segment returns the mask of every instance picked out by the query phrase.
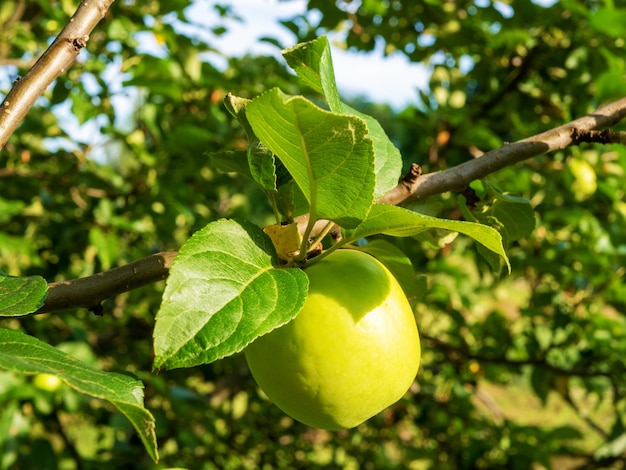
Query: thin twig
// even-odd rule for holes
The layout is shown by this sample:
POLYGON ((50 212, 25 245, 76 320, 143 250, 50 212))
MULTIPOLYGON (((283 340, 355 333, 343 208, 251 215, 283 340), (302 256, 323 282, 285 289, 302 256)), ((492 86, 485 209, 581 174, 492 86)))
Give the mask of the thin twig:
POLYGON ((24 77, 16 81, 12 89, 0 105, 0 151, 4 146, 9 138, 22 121, 35 102, 52 82, 72 65, 81 50, 86 46, 90 33, 104 16, 114 0, 84 0, 59 35, 24 77))
POLYGON ((86 308, 98 314, 102 313, 100 305, 102 301, 128 291, 165 279, 178 252, 158 253, 111 270, 83 278, 72 280, 49 283, 48 288, 48 295, 44 304, 35 314, 39 314, 74 308, 86 308))
MULTIPOLYGON (((603 107, 588 115, 556 128, 485 153, 481 157, 473 159, 451 168, 426 174, 416 179, 414 185, 407 189, 406 183, 402 181, 379 201, 389 204, 398 204, 409 199, 415 199, 451 191, 462 191, 474 180, 482 178, 503 168, 535 156, 589 141, 600 142, 603 137, 608 144, 609 133, 594 135, 592 131, 603 129, 613 125, 626 117, 626 97, 603 107)), ((624 136, 620 133, 613 133, 615 138, 611 142, 622 142, 624 136)))
POLYGON ((0 66, 12 66, 23 69, 30 68, 37 62, 33 59, 20 59, 4 58, 0 58, 0 66))

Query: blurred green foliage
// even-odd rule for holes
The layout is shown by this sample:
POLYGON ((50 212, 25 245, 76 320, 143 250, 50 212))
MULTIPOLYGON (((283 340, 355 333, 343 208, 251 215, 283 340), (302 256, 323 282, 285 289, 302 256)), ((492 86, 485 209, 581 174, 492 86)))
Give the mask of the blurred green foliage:
MULTIPOLYGON (((625 148, 587 145, 532 159, 492 175, 488 181, 500 190, 530 200, 537 220, 533 234, 508 245, 512 275, 494 273, 467 238, 394 240, 411 258, 419 274, 427 276, 428 286, 416 308, 424 349, 423 367, 404 400, 355 430, 332 433, 311 429, 290 420, 260 395, 240 355, 204 367, 150 374, 152 326, 164 285, 152 285, 107 301, 103 318, 81 310, 1 322, 3 327, 19 328, 101 368, 136 374, 146 385, 146 406, 156 415, 161 464, 152 464, 129 424, 112 409, 63 387, 52 392, 37 388, 32 378, 0 373, 0 468, 349 468, 623 468, 626 461, 626 290, 624 276, 626 255, 625 148), (598 180, 595 191, 581 191, 570 161, 584 159, 598 180)), ((180 26, 195 23, 186 13, 189 0, 115 3, 90 40, 87 53, 42 97, 0 155, 0 270, 16 275, 42 275, 49 281, 81 277, 163 250, 177 249, 193 232, 219 217, 242 217, 264 226, 272 214, 260 191, 244 181, 211 169, 206 151, 245 147, 245 136, 221 104, 226 92, 251 97, 275 85, 292 94, 303 91, 279 61, 266 57, 227 58, 223 71, 202 58, 237 10, 227 5, 213 6, 224 21, 201 37, 180 26), (66 136, 56 111, 61 107, 105 136, 93 146, 66 136), (141 34, 154 38, 162 53, 146 53, 141 47, 141 34), (133 112, 120 115, 119 101, 130 103, 133 112)), ((500 145, 555 127, 625 94, 622 26, 626 13, 623 2, 563 1, 547 8, 532 2, 363 0, 359 2, 308 1, 309 14, 283 22, 294 34, 293 43, 333 31, 337 42, 364 52, 376 48, 426 63, 432 72, 429 91, 421 93, 419 105, 396 112, 384 104, 354 103, 355 108, 377 117, 402 151, 406 166, 415 161, 427 171, 447 168, 500 145)), ((23 73, 73 13, 77 2, 6 0, 0 5, 0 61, 13 77, 23 73)), ((457 195, 444 194, 419 203, 424 212, 460 218, 457 195)))

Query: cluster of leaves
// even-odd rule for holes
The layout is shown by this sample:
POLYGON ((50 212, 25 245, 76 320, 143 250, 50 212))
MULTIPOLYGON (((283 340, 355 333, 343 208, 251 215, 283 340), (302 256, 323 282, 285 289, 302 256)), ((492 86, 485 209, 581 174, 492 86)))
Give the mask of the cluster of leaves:
MULTIPOLYGON (((424 345, 424 366, 407 399, 349 434, 314 431, 289 420, 259 395, 239 355, 196 368, 151 374, 151 333, 163 286, 147 287, 106 302, 107 316, 97 319, 86 312, 3 320, 3 327, 28 333, 98 369, 130 372, 144 381, 146 406, 156 418, 161 461, 168 466, 230 468, 317 466, 379 468, 425 464, 440 468, 610 465, 624 458, 624 312, 626 308, 623 182, 626 154, 621 147, 568 150, 499 173, 461 197, 443 195, 410 208, 451 218, 491 221, 505 203, 518 216, 525 203, 500 193, 495 187, 530 199, 537 218, 537 230, 508 245, 512 276, 499 279, 461 236, 450 246, 448 237, 425 232, 417 237, 384 239, 402 249, 429 279, 417 309, 424 345), (583 194, 576 188, 577 175, 568 169, 571 158, 587 161, 597 177, 597 189, 583 194)), ((91 39, 89 48, 95 55, 84 58, 41 100, 0 156, 0 269, 15 275, 42 275, 49 281, 84 276, 161 250, 178 248, 193 232, 224 215, 267 225, 275 217, 262 195, 268 191, 214 170, 206 150, 247 147, 239 126, 223 110, 222 99, 228 89, 250 99, 276 85, 291 95, 301 93, 296 82, 273 58, 229 58, 226 70, 216 70, 200 56, 211 47, 201 38, 185 36, 175 22, 189 23, 185 2, 114 2, 111 13, 91 39), (76 138, 76 147, 49 145, 69 141, 50 106, 66 105, 80 121, 103 127, 108 140, 93 151, 76 138), (127 94, 137 102, 130 124, 121 121, 114 100, 127 94), (163 54, 146 54, 136 40, 142 35, 156 38, 163 54), (126 73, 122 91, 105 78, 111 63, 126 73)), ((533 134, 587 112, 602 101, 623 95, 620 27, 623 9, 571 1, 546 8, 530 2, 515 2, 509 11, 493 2, 410 2, 363 1, 355 12, 350 2, 309 2, 322 13, 320 23, 303 29, 309 20, 286 22, 302 42, 339 27, 349 46, 368 50, 379 40, 415 60, 426 60, 433 72, 429 91, 422 95, 420 105, 396 113, 386 106, 355 106, 378 119, 408 162, 416 160, 428 171, 466 161, 469 153, 533 134)), ((0 383, 0 442, 3 468, 33 468, 32 456, 49 465, 151 468, 136 433, 123 418, 64 386, 55 393, 39 390, 31 379, 4 371, 0 383)), ((0 8, 0 53, 21 68, 44 47, 40 39, 55 34, 74 8, 67 3, 5 1, 0 8)))
MULTIPOLYGON (((431 229, 453 230, 470 235, 494 253, 506 259, 500 233, 493 228, 475 223, 438 219, 397 207, 373 203, 398 183, 401 166, 401 156, 374 118, 353 111, 342 103, 337 92, 328 39, 322 37, 284 52, 287 61, 307 84, 324 96, 331 111, 324 110, 302 96, 289 96, 276 87, 250 101, 229 97, 232 110, 248 131, 250 143, 249 150, 219 156, 218 162, 226 160, 226 169, 238 168, 261 186, 274 202, 279 224, 295 224, 293 215, 303 210, 296 205, 297 198, 302 201, 308 217, 301 247, 291 261, 305 263, 312 229, 321 220, 340 225, 343 231, 342 239, 319 256, 324 256, 341 246, 379 234, 395 236, 414 236, 431 229), (281 181, 277 177, 277 168, 282 168, 281 181), (294 196, 298 190, 303 197, 294 196)), ((182 248, 170 273, 162 307, 157 315, 155 327, 155 368, 201 365, 238 352, 257 337, 295 318, 305 301, 307 289, 306 277, 298 267, 280 266, 273 245, 260 228, 240 221, 217 221, 197 232, 182 248)), ((381 253, 383 260, 390 256, 381 253)))
MULTIPOLYGON (((0 270, 15 275, 43 275, 48 282, 81 277, 134 260, 153 252, 178 248, 192 233, 208 221, 228 214, 262 222, 268 209, 248 201, 259 198, 231 176, 214 172, 203 154, 209 148, 236 145, 240 134, 220 105, 225 86, 237 83, 237 87, 254 93, 263 90, 255 77, 261 74, 271 83, 289 89, 288 74, 274 59, 260 58, 256 60, 229 58, 227 69, 219 71, 199 57, 209 47, 177 33, 173 18, 182 17, 188 2, 145 2, 139 7, 115 3, 101 29, 92 35, 89 48, 98 52, 75 65, 40 101, 0 155, 0 213, 0 270), (69 137, 54 111, 61 105, 72 111, 72 118, 88 126, 69 137), (142 33, 159 38, 164 55, 145 53, 137 40, 142 33), (105 77, 120 66, 124 72, 124 88, 105 77), (135 109, 130 117, 113 104, 122 100, 131 101, 135 109), (93 146, 92 135, 99 129, 107 138, 93 146), (190 64, 200 66, 200 74, 187 74, 190 64), (147 18, 155 19, 159 27, 145 25, 147 18), (231 196, 246 193, 237 200, 231 196)), ((163 286, 154 286, 114 299, 104 307, 111 314, 99 321, 83 311, 51 321, 43 317, 4 321, 3 326, 29 333, 3 342, 4 365, 28 373, 51 372, 61 363, 73 361, 69 356, 47 368, 13 360, 35 337, 58 346, 92 366, 74 375, 90 378, 103 368, 126 371, 149 370, 151 363, 151 331, 163 286), (75 344, 86 346, 88 354, 76 354, 75 344)), ((127 426, 110 419, 110 412, 92 415, 90 402, 66 391, 68 399, 32 412, 19 407, 33 396, 30 378, 5 378, 2 393, 2 466, 32 466, 23 462, 40 433, 34 432, 38 418, 51 425, 48 436, 62 436, 62 450, 57 458, 44 437, 47 452, 40 455, 54 461, 75 455, 77 446, 83 459, 95 458, 105 442, 108 447, 120 439, 115 434, 137 435, 127 426), (75 433, 76 422, 57 422, 57 410, 83 414, 80 427, 94 431, 102 424, 113 425, 105 434, 75 433), (24 423, 14 435, 16 422, 24 423)), ((2 3, 2 62, 16 65, 10 81, 26 71, 45 45, 44 39, 58 33, 76 6, 67 4, 62 10, 47 2, 13 2, 2 3)), ((123 392, 129 405, 143 405, 140 382, 132 380, 106 394, 66 379, 79 390, 115 402, 123 392)), ((41 298, 42 280, 3 278, 2 292, 21 292, 30 299, 41 298)), ((153 419, 134 421, 152 456, 156 456, 153 419)), ((37 309, 36 303, 20 305, 10 301, 2 304, 3 313, 37 309)), ((34 362, 41 362, 55 351, 40 343, 34 362)), ((169 378, 149 377, 153 385, 166 389, 169 378)), ((99 382, 115 381, 117 375, 101 375, 99 382)))
MULTIPOLYGON (((471 223, 441 220, 391 206, 373 204, 375 199, 390 190, 399 178, 401 160, 399 154, 376 122, 370 131, 365 120, 354 115, 325 111, 301 96, 288 96, 276 88, 247 103, 237 99, 234 110, 245 108, 245 114, 235 113, 248 130, 251 145, 247 152, 233 154, 247 163, 235 162, 276 200, 275 214, 282 208, 290 208, 278 221, 293 223, 294 193, 277 185, 275 155, 289 173, 285 184, 296 185, 305 197, 309 220, 303 239, 308 240, 311 230, 321 218, 345 227, 343 239, 322 256, 339 246, 379 233, 400 236, 413 236, 431 228, 455 230, 470 234, 485 246, 506 259, 499 233, 494 229, 471 223)), ((181 249, 169 276, 161 308, 157 314, 154 333, 155 369, 202 365, 240 351, 254 339, 293 319, 305 303, 308 283, 305 274, 297 267, 280 266, 270 238, 256 225, 240 220, 219 220, 198 231, 181 249)), ((76 363, 75 359, 57 352, 48 345, 22 333, 6 330, 7 337, 2 340, 6 368, 28 374, 42 373, 55 374, 77 390, 109 401, 120 409, 133 423, 152 457, 157 459, 153 416, 141 407, 143 395, 135 382, 120 382, 116 375, 104 374, 76 363)), ((331 109, 344 110, 336 89, 328 41, 323 37, 285 52, 286 58, 316 90, 324 94, 331 109)), ((4 317, 17 317, 33 313, 45 298, 45 281, 41 278, 5 278, 7 286, 2 296, 4 317)), ((304 255, 309 251, 306 241, 300 251, 304 255)))
MULTIPOLYGON (((463 241, 457 240, 449 252, 418 253, 405 243, 400 245, 429 276, 431 289, 423 299, 420 324, 425 337, 427 364, 421 384, 430 384, 426 395, 441 398, 437 414, 422 415, 420 421, 430 430, 437 430, 445 436, 437 445, 439 458, 458 458, 459 465, 481 465, 515 461, 524 469, 533 461, 558 468, 558 455, 570 455, 560 465, 605 465, 623 460, 624 409, 623 357, 624 265, 624 209, 617 181, 624 172, 624 149, 619 146, 600 149, 573 149, 494 174, 487 185, 474 185, 475 192, 462 196, 460 210, 468 217, 487 217, 503 201, 500 195, 486 203, 479 200, 495 186, 531 199, 537 218, 537 228, 508 246, 513 276, 499 281, 475 267, 463 241), (528 418, 516 412, 518 396, 531 390, 548 410, 557 404, 572 411, 550 420, 528 418), (488 437, 491 424, 477 421, 485 413, 506 419, 493 437, 488 437), (582 191, 581 178, 598 180, 597 187, 582 191), (571 163, 586 161, 586 178, 571 163), (590 457, 580 456, 579 442, 586 442, 590 457), (509 394, 488 386, 495 383, 510 386, 509 394), (483 399, 485 389, 501 400, 483 399), (514 422, 532 425, 515 429, 514 422)), ((509 7, 494 2, 454 4, 454 11, 444 12, 452 3, 363 2, 356 11, 344 11, 342 4, 309 3, 324 12, 323 20, 307 33, 299 27, 300 34, 317 34, 347 22, 351 27, 338 29, 352 48, 372 49, 376 40, 384 41, 389 53, 396 50, 429 62, 433 70, 430 92, 423 95, 420 108, 403 110, 398 119, 425 131, 429 138, 417 140, 398 134, 403 155, 429 155, 425 168, 445 168, 466 159, 468 154, 539 132, 585 112, 603 102, 622 96, 623 61, 616 27, 626 15, 623 9, 561 2, 547 9, 527 2, 515 2, 509 7), (417 48, 411 34, 419 36, 417 48)), ((455 212, 459 201, 443 197, 438 200, 440 210, 455 212)), ((520 223, 526 217, 510 206, 506 211, 520 223)))
POLYGON ((586 114, 603 103, 620 98, 626 93, 622 78, 624 71, 621 32, 625 14, 622 8, 612 4, 602 5, 596 2, 560 1, 547 6, 535 1, 507 2, 478 1, 440 2, 365 1, 358 3, 309 0, 308 7, 322 15, 299 15, 283 23, 302 41, 333 31, 347 47, 362 51, 382 51, 387 55, 402 55, 414 62, 425 63, 432 71, 428 92, 420 92, 420 106, 401 112, 412 125, 428 138, 422 139, 404 138, 407 148, 399 147, 404 155, 428 155, 432 169, 465 161, 468 148, 488 150, 559 125, 572 118, 586 114))

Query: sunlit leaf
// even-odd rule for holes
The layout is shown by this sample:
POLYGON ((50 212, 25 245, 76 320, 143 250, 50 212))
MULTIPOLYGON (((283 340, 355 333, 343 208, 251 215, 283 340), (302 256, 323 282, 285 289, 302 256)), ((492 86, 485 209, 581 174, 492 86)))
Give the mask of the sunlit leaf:
POLYGON ((380 198, 396 186, 400 178, 402 169, 402 157, 400 151, 392 142, 379 122, 374 118, 358 111, 343 103, 343 109, 345 113, 358 116, 366 122, 368 129, 368 137, 371 138, 374 144, 376 182, 375 199, 380 198))
POLYGON ((338 112, 342 112, 342 104, 338 92, 334 72, 330 47, 328 40, 326 36, 322 36, 311 41, 299 44, 282 52, 283 55, 289 65, 299 76, 303 83, 320 93, 324 95, 331 111, 338 112))
POLYGON ((307 198, 313 218, 329 219, 345 227, 354 227, 366 216, 373 202, 375 183, 373 142, 366 137, 367 127, 361 119, 354 116, 336 114, 323 110, 301 96, 289 96, 276 89, 272 89, 252 101, 247 107, 247 117, 255 133, 267 147, 279 157, 307 198))
POLYGON ((5 317, 26 315, 34 312, 42 306, 47 294, 47 282, 41 276, 21 277, 13 277, 0 272, 0 315, 5 317))
POLYGON ((128 375, 101 371, 90 366, 38 339, 18 331, 4 329, 0 329, 0 367, 25 374, 34 374, 43 373, 56 375, 70 386, 83 394, 108 401, 127 417, 138 433, 150 456, 156 461, 158 457, 154 419, 143 403, 143 386, 142 382, 128 375))
POLYGON ((396 237, 410 237, 433 228, 455 231, 469 236, 501 257, 508 264, 508 259, 502 243, 502 238, 499 232, 491 227, 484 225, 470 222, 442 219, 423 215, 400 207, 383 204, 375 204, 362 224, 351 230, 344 230, 344 239, 341 243, 345 243, 377 234, 384 234, 396 237))
POLYGON ((341 102, 337 89, 332 62, 330 46, 327 38, 323 36, 312 41, 300 44, 282 52, 284 57, 305 84, 325 96, 331 111, 341 113, 356 115, 365 121, 369 130, 368 135, 374 142, 376 182, 375 199, 380 198, 397 184, 402 168, 402 160, 400 152, 390 140, 380 124, 375 118, 360 112, 341 102))
POLYGON ((297 268, 274 268, 277 260, 271 240, 260 228, 248 222, 232 220, 220 220, 210 224, 193 235, 181 249, 170 271, 160 310, 157 314, 154 332, 155 369, 186 367, 208 363, 240 351, 255 338, 270 331, 294 318, 303 305, 308 287, 308 281, 303 271, 297 268))

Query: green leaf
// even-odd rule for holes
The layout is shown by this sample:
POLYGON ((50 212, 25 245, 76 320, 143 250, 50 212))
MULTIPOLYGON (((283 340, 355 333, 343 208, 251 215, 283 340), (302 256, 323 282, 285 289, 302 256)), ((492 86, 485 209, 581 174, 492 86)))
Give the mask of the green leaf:
POLYGON ((251 100, 237 97, 229 93, 224 101, 227 108, 231 114, 236 117, 244 129, 248 138, 249 146, 248 144, 247 158, 249 171, 248 174, 265 190, 276 191, 276 171, 274 155, 257 137, 249 123, 245 111, 251 100))
POLYGON ((24 209, 25 205, 24 201, 20 201, 8 200, 0 197, 0 223, 5 223, 9 221, 11 217, 20 213, 24 209))
POLYGON ((534 211, 529 200, 511 195, 500 193, 490 186, 490 192, 492 197, 485 201, 479 206, 478 210, 472 211, 472 213, 477 220, 484 224, 496 227, 501 233, 506 243, 524 238, 530 235, 535 228, 536 223, 534 211))
POLYGON ((368 128, 368 137, 371 138, 374 144, 376 182, 375 193, 375 199, 379 199, 397 185, 401 175, 402 167, 402 157, 400 151, 391 141, 378 121, 374 118, 358 111, 343 103, 343 111, 347 114, 352 114, 364 120, 368 128))
POLYGON ((227 150, 228 151, 212 152, 208 152, 207 155, 212 166, 224 172, 235 172, 254 180, 253 176, 251 174, 246 151, 242 150, 231 151, 227 150))
POLYGON ((499 271, 502 266, 502 258, 492 251, 486 248, 482 245, 477 245, 477 251, 483 258, 488 264, 491 269, 495 271, 499 271))
POLYGON ((221 220, 209 224, 193 235, 180 250, 169 274, 161 308, 157 314, 154 332, 155 369, 187 367, 208 363, 240 351, 258 336, 265 334, 293 319, 303 306, 308 288, 308 280, 303 271, 297 268, 274 268, 277 261, 271 240, 261 229, 247 221, 221 220))
POLYGON ((331 111, 358 116, 365 121, 369 130, 368 135, 374 142, 376 182, 375 199, 380 198, 397 184, 402 168, 402 160, 400 152, 388 137, 379 122, 374 118, 360 112, 341 102, 337 89, 332 62, 330 46, 327 38, 323 36, 312 41, 299 44, 292 48, 283 51, 283 55, 291 68, 295 71, 305 84, 324 95, 331 111))
POLYGON ((339 97, 335 78, 331 52, 329 43, 326 36, 322 36, 311 41, 302 43, 281 52, 288 64, 296 73, 305 85, 324 95, 331 111, 339 113, 342 112, 343 107, 339 97))
MULTIPOLYGON (((550 435, 550 440, 554 442, 563 440, 567 440, 571 441, 583 439, 584 437, 582 432, 578 429, 570 425, 566 425, 562 426, 559 426, 551 430, 550 435)), ((546 468, 550 468, 547 465, 546 468)))
POLYGON ((276 203, 280 213, 284 215, 286 220, 292 220, 295 215, 296 211, 295 197, 294 190, 294 183, 292 179, 291 181, 278 187, 278 191, 276 197, 276 203))
POLYGON ((21 277, 13 277, 0 272, 0 317, 22 316, 27 315, 36 311, 42 306, 47 295, 47 282, 41 276, 21 277))
POLYGON ((273 153, 266 148, 263 144, 255 140, 255 141, 249 145, 247 155, 250 172, 254 180, 264 189, 270 191, 276 191, 276 172, 275 161, 273 153))
POLYGON ((138 433, 149 455, 157 462, 158 458, 154 419, 143 403, 143 384, 138 380, 128 375, 101 371, 90 366, 38 339, 18 331, 4 329, 0 329, 0 367, 25 374, 33 374, 44 373, 56 375, 73 388, 84 394, 108 401, 127 417, 138 433))
POLYGON ((366 216, 373 202, 375 183, 373 142, 366 135, 368 131, 364 121, 354 116, 342 115, 323 110, 301 96, 289 96, 276 89, 272 89, 252 101, 247 107, 247 116, 256 134, 267 147, 279 157, 298 185, 309 202, 312 220, 322 218, 331 220, 344 227, 351 228, 359 224, 366 216))
POLYGON ((485 225, 469 222, 436 218, 410 211, 400 207, 383 204, 375 204, 370 211, 365 221, 354 229, 344 231, 344 237, 341 243, 345 244, 359 239, 377 234, 384 234, 396 237, 411 237, 433 228, 455 231, 469 236, 504 259, 510 271, 510 265, 502 243, 502 238, 499 232, 491 227, 485 225))
POLYGON ((553 372, 549 371, 545 368, 540 367, 536 367, 532 369, 531 374, 530 381, 532 388, 537 396, 539 397, 543 405, 545 406, 550 390, 551 381, 554 376, 553 372))
POLYGON ((618 9, 611 7, 604 7, 597 9, 591 17, 589 23, 592 28, 601 33, 609 35, 616 38, 622 38, 626 27, 626 10, 622 9, 618 9))

